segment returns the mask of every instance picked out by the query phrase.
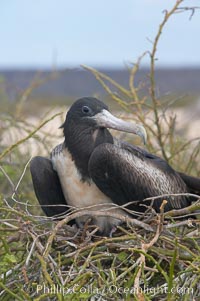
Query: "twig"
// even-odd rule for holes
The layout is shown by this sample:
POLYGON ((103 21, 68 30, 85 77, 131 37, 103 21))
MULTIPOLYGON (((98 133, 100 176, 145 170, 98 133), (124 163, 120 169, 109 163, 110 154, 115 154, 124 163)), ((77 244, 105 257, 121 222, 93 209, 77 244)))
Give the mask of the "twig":
MULTIPOLYGON (((195 202, 195 203, 187 207, 176 210, 171 210, 165 213, 164 212, 164 216, 167 218, 168 217, 178 217, 183 216, 183 217, 190 213, 195 211, 200 210, 200 202, 195 202)), ((200 199, 200 195, 198 198, 200 199)), ((197 213, 198 215, 198 212, 197 213)))
POLYGON ((157 226, 156 233, 152 240, 148 243, 142 243, 141 246, 142 253, 141 253, 139 258, 138 261, 139 268, 136 275, 134 283, 134 288, 137 293, 138 291, 139 296, 141 295, 140 288, 140 279, 142 271, 142 267, 143 269, 145 266, 145 255, 150 248, 157 242, 162 231, 164 216, 163 218, 164 210, 164 206, 168 203, 166 202, 168 201, 164 200, 161 205, 160 209, 161 213, 157 215, 157 226))
POLYGON ((12 200, 16 201, 14 198, 14 197, 16 193, 23 178, 25 174, 27 168, 29 164, 32 159, 32 157, 31 157, 26 164, 22 173, 22 175, 21 175, 19 180, 15 188, 14 187, 14 191, 11 198, 12 198, 12 200))
POLYGON ((175 4, 172 9, 168 12, 169 11, 165 11, 165 15, 163 20, 159 27, 158 31, 155 38, 153 42, 153 47, 150 53, 150 61, 151 59, 150 68, 150 84, 151 82, 150 91, 151 97, 153 104, 153 110, 155 119, 155 123, 157 130, 158 134, 157 138, 160 145, 162 154, 166 161, 168 161, 168 157, 164 147, 162 135, 157 106, 158 108, 158 102, 156 97, 155 86, 155 65, 156 55, 158 44, 159 41, 163 30, 167 22, 177 9, 178 7, 184 0, 177 0, 175 4))
POLYGON ((198 6, 194 6, 192 7, 179 7, 177 8, 177 12, 175 13, 181 13, 187 11, 191 11, 191 13, 189 19, 190 21, 194 15, 195 11, 198 9, 200 9, 200 7, 198 6))
POLYGON ((24 138, 20 140, 14 144, 9 147, 0 154, 0 160, 5 156, 7 155, 14 149, 20 145, 25 142, 30 138, 36 133, 45 125, 50 121, 54 119, 56 117, 62 114, 63 113, 58 113, 56 114, 50 118, 41 123, 40 125, 24 138))
MULTIPOLYGON (((88 216, 88 212, 87 208, 83 208, 85 209, 80 209, 78 212, 74 213, 71 214, 67 216, 62 220, 58 222, 48 240, 46 246, 44 253, 45 258, 48 256, 53 240, 57 232, 64 224, 69 222, 69 221, 80 217, 81 216, 88 216)), ((123 222, 128 222, 133 225, 135 225, 139 227, 146 229, 145 230, 153 232, 154 231, 152 227, 138 220, 130 218, 130 217, 119 214, 114 213, 110 212, 96 211, 92 211, 92 215, 95 216, 107 216, 115 218, 122 221, 123 222)))
POLYGON ((8 181, 12 189, 13 192, 14 190, 14 186, 15 188, 14 184, 9 176, 3 168, 1 165, 0 168, 1 171, 8 181))

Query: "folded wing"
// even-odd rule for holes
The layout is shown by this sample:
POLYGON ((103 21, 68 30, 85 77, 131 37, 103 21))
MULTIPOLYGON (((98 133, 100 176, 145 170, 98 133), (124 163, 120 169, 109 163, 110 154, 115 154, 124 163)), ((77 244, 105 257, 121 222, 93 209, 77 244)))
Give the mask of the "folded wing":
MULTIPOLYGON (((100 190, 112 199, 112 201, 119 205, 123 205, 129 202, 134 202, 130 209, 144 212, 145 208, 143 205, 149 205, 151 202, 142 202, 146 198, 169 194, 177 194, 189 192, 188 188, 181 176, 168 165, 167 162, 160 158, 151 154, 144 150, 126 143, 120 142, 113 144, 103 143, 95 149, 89 161, 89 171, 93 180, 100 190)), ((163 199, 165 198, 168 202, 164 209, 166 210, 176 209, 185 207, 190 204, 190 199, 185 196, 166 196, 155 200, 153 204, 154 209, 158 211, 163 199)))
POLYGON ((60 183, 57 173, 53 169, 52 165, 51 160, 43 157, 38 156, 33 158, 30 164, 30 168, 32 179, 33 184, 36 196, 45 214, 49 216, 61 215, 67 212, 68 208, 60 183))

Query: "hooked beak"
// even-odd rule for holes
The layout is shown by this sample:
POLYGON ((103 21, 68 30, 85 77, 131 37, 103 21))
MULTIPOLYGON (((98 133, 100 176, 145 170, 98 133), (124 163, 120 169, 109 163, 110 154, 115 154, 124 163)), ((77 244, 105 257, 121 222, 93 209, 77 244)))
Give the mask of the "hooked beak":
POLYGON ((93 119, 97 122, 98 126, 108 128, 114 129, 120 131, 131 133, 133 133, 141 137, 144 144, 146 143, 147 138, 147 134, 145 129, 142 125, 136 124, 129 122, 127 122, 114 116, 108 111, 104 109, 101 112, 92 117, 92 119, 93 119))

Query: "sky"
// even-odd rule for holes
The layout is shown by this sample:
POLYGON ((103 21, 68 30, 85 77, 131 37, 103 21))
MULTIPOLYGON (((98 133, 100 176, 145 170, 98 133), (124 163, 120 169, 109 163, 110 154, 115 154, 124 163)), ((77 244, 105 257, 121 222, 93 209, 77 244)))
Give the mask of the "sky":
MULTIPOLYGON (((144 52, 152 49, 152 41, 164 16, 163 11, 172 7, 176 0, 0 0, 0 68, 39 68, 66 67, 77 67, 83 64, 98 67, 123 67, 130 63, 136 62, 138 57, 144 52)), ((157 64, 167 67, 176 66, 187 66, 200 67, 200 11, 198 9, 190 21, 190 11, 173 15, 164 30, 158 46, 157 59, 157 64)), ((200 0, 185 0, 181 6, 200 6, 200 0)), ((150 64, 148 55, 143 61, 144 66, 150 64)))

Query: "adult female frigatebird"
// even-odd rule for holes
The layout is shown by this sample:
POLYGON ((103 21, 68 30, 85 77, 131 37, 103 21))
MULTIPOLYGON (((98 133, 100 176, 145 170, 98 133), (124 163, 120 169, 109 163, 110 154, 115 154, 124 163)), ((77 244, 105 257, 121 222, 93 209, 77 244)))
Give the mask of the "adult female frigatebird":
MULTIPOLYGON (((127 214, 126 212, 118 208, 113 209, 113 203, 121 205, 132 202, 128 208, 135 211, 144 211, 146 206, 140 206, 151 204, 142 201, 146 198, 158 196, 166 194, 176 194, 194 192, 200 193, 200 179, 188 176, 184 174, 176 172, 166 161, 150 153, 143 149, 116 139, 110 133, 107 128, 133 133, 140 136, 145 142, 146 138, 146 130, 140 125, 127 122, 115 117, 108 111, 108 107, 101 101, 95 98, 87 97, 78 100, 72 105, 67 114, 65 122, 62 126, 64 135, 64 142, 56 147, 52 152, 50 159, 40 157, 36 157, 32 159, 30 167, 34 189, 39 202, 47 216, 53 216, 66 212, 66 205, 78 208, 87 208, 89 216, 81 218, 75 221, 81 226, 90 215, 92 223, 98 226, 101 234, 108 236, 114 226, 120 223, 116 218, 106 216, 92 217, 92 210, 106 210, 109 203, 112 207, 111 211, 127 214), (92 205, 96 205, 95 207, 91 208, 92 205)), ((184 208, 191 203, 190 197, 186 196, 169 196, 164 198, 168 201, 165 210, 184 208)), ((151 206, 158 212, 163 198, 155 200, 151 206)))

